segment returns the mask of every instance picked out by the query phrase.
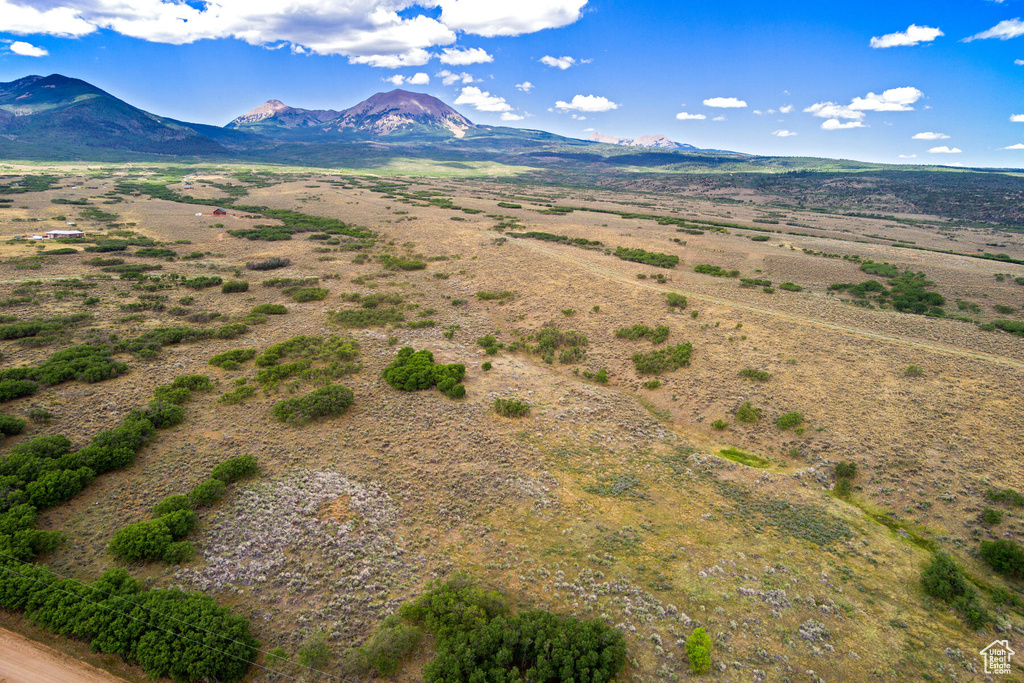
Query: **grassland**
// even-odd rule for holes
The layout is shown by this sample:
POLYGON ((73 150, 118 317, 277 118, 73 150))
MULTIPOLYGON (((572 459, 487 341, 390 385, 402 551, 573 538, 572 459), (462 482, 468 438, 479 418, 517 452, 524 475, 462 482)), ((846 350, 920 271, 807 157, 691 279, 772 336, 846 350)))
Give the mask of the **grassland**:
MULTIPOLYGON (((38 560, 63 575, 90 581, 114 565, 156 587, 178 585, 205 592, 249 619, 263 651, 281 647, 289 659, 261 658, 260 663, 294 677, 309 674, 296 662, 304 643, 322 633, 332 654, 323 665, 332 675, 346 674, 343 651, 366 642, 386 616, 437 577, 464 570, 507 594, 513 605, 600 619, 624 631, 631 654, 620 680, 671 681, 691 677, 683 642, 698 625, 711 635, 712 681, 983 680, 978 652, 1005 628, 1024 629, 1024 614, 993 595, 1021 596, 1022 584, 995 574, 978 557, 979 541, 1024 534, 1020 508, 988 498, 989 488, 1024 490, 1021 453, 1024 338, 992 326, 998 320, 1024 322, 1024 265, 972 256, 996 252, 1024 260, 1024 234, 993 224, 966 225, 948 216, 907 213, 883 201, 872 212, 838 202, 827 212, 796 208, 772 192, 674 178, 672 192, 641 175, 612 187, 580 186, 516 169, 506 178, 483 178, 484 166, 425 174, 421 165, 395 166, 378 175, 271 167, 53 167, 7 168, 1 186, 27 173, 57 175, 52 189, 14 194, 0 210, 0 301, 7 325, 88 314, 88 319, 0 343, 1 370, 39 365, 61 348, 104 344, 128 370, 102 382, 67 381, 3 403, 0 410, 28 421, 24 433, 4 438, 3 451, 36 435, 63 434, 79 447, 148 401, 156 387, 182 375, 207 374, 216 387, 185 404, 185 421, 154 436, 129 467, 101 475, 76 498, 40 513, 39 528, 62 531, 67 539, 38 560), (119 527, 147 519, 158 500, 198 485, 218 462, 244 453, 257 457, 260 475, 232 485, 189 535, 197 556, 179 565, 118 563, 106 548, 119 527), (828 288, 883 277, 860 270, 865 260, 924 275, 945 301, 943 317, 912 314, 828 288), (920 571, 938 550, 949 553, 976 583, 994 620, 975 633, 951 607, 921 590, 920 571), (380 375, 402 347, 431 350, 437 365, 464 364, 466 397, 393 389, 380 375), (373 239, 310 229, 278 241, 239 239, 228 232, 281 224, 252 207, 300 212, 372 231, 373 239), (274 405, 340 383, 355 397, 343 414, 293 425, 273 419, 274 405), (638 373, 634 354, 690 343, 689 364, 652 375, 638 373), (64 226, 70 220, 87 232, 88 243, 56 244, 11 238, 64 226), (116 191, 123 182, 156 182, 203 205, 116 191), (679 257, 670 269, 615 258, 616 248, 679 257), (833 496, 834 465, 843 460, 858 465, 849 496, 833 496), (670 330, 666 343, 616 337, 616 330, 642 325, 670 330), (244 293, 184 286, 200 276, 251 283, 244 293), (291 343, 291 356, 262 361, 260 353, 301 335, 335 341, 291 343), (531 410, 515 420, 494 413, 496 399, 521 399, 531 410), (52 200, 81 201, 118 217, 106 223, 79 217, 85 206, 52 200), (276 256, 290 264, 265 273, 244 266, 276 256), (564 243, 513 237, 529 230, 570 238, 564 243), (324 298, 296 301, 293 287, 325 289, 324 298), (123 251, 87 253, 86 246, 121 240, 123 251), (997 526, 979 520, 984 506, 1006 512, 997 526), (693 270, 704 263, 741 276, 709 277, 693 270), (180 343, 157 344, 169 328, 188 328, 180 343), (779 429, 775 420, 792 412, 804 417, 796 428, 779 429), (748 401, 761 418, 743 422, 735 413, 748 401), (133 256, 145 248, 173 249, 178 256, 133 256), (288 313, 266 316, 253 308, 284 303, 288 313), (240 350, 228 366, 209 365, 213 356, 240 350), (160 265, 161 269, 103 272, 127 264, 160 265), (686 295, 685 307, 669 307, 667 293, 686 295), (765 381, 745 380, 742 368, 758 368, 765 381), (422 262, 418 270, 387 269, 395 262, 422 262), (117 266, 88 265, 97 257, 123 259, 117 266), (218 201, 229 216, 209 216, 218 201), (68 246, 81 253, 46 256, 68 246)), ((42 637, 16 615, 0 614, 0 624, 42 637)), ((398 678, 417 680, 422 651, 398 678)), ((143 679, 141 671, 118 666, 116 674, 143 679)), ((278 680, 264 670, 252 670, 250 680, 278 680)), ((76 649, 100 667, 114 664, 76 649)))

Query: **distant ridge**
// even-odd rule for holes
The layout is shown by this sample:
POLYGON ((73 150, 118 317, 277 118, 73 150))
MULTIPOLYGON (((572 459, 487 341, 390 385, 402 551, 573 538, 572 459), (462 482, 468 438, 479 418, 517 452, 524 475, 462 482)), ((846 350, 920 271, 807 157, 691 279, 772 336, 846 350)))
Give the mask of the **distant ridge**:
POLYGON ((646 135, 631 139, 617 137, 594 132, 588 139, 589 141, 624 146, 665 149, 695 151, 699 148, 689 144, 676 142, 663 135, 646 135))

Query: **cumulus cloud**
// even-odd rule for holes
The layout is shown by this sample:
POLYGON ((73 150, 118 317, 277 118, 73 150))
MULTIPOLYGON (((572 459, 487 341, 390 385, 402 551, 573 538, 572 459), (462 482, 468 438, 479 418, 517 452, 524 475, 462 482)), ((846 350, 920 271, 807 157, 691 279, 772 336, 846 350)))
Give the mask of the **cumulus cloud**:
POLYGON ((870 92, 864 97, 855 97, 849 105, 850 109, 861 111, 909 111, 913 110, 912 104, 916 103, 923 96, 923 92, 914 87, 900 87, 887 90, 880 94, 870 92))
POLYGON ((721 116, 714 117, 712 120, 716 122, 726 121, 728 119, 723 115, 719 115, 721 116))
POLYGON ((820 125, 823 130, 836 130, 858 128, 866 127, 862 121, 854 120, 844 122, 836 118, 832 118, 825 121, 820 125))
MULTIPOLYGON (((518 0, 514 2, 496 2, 492 0, 436 0, 436 5, 441 7, 441 21, 452 29, 487 37, 519 35, 572 24, 580 18, 582 8, 587 4, 587 0, 518 0)), ((427 0, 423 4, 433 4, 427 0)))
MULTIPOLYGON (((521 0, 515 3, 501 3, 485 0, 290 0, 284 5, 264 0, 207 0, 203 2, 184 2, 177 0, 45 0, 0 0, 0 32, 20 35, 41 34, 68 37, 81 36, 103 29, 143 40, 180 45, 207 39, 234 38, 253 45, 268 46, 283 43, 291 45, 295 52, 345 55, 353 63, 390 68, 420 66, 432 58, 431 48, 453 45, 459 32, 484 36, 513 36, 568 25, 578 20, 588 0, 521 0)), ((462 49, 449 48, 440 55, 452 65, 491 61, 481 48, 462 49)))
POLYGON ((1007 40, 1024 35, 1024 21, 1018 18, 1015 19, 1005 20, 987 30, 964 39, 964 42, 970 42, 974 40, 996 38, 1002 40, 1007 40))
POLYGON ((702 114, 692 114, 684 111, 676 114, 676 119, 681 120, 705 120, 706 116, 702 114))
POLYGON ((516 84, 515 87, 519 90, 523 92, 530 92, 535 86, 529 81, 525 81, 522 83, 516 84))
POLYGON ((912 136, 912 139, 919 140, 937 140, 948 139, 951 137, 945 134, 934 132, 922 132, 912 136))
POLYGON ((617 109, 620 105, 602 96, 586 95, 575 95, 571 101, 572 102, 558 101, 554 104, 556 108, 564 111, 573 110, 587 112, 605 112, 611 110, 617 109))
POLYGON ((855 110, 847 106, 841 105, 834 102, 820 102, 804 109, 804 113, 810 113, 818 118, 861 120, 864 118, 864 112, 855 110))
POLYGON ((792 131, 786 130, 775 130, 771 134, 778 137, 788 137, 795 136, 798 134, 792 131))
POLYGON ((911 24, 906 31, 893 33, 871 38, 870 43, 871 48, 888 48, 900 46, 915 46, 921 43, 934 41, 938 37, 945 35, 940 29, 930 27, 911 24))
POLYGON ((572 57, 567 56, 557 57, 546 55, 538 61, 550 67, 565 70, 575 65, 577 61, 572 57))
POLYGON ((794 110, 794 106, 792 105, 786 105, 779 108, 779 112, 783 114, 787 114, 792 112, 794 110))
POLYGON ((911 159, 918 158, 916 154, 905 155, 901 154, 897 156, 899 157, 897 158, 904 159, 911 159))
POLYGON ((1008 150, 1024 150, 1024 143, 1018 143, 1013 145, 1011 145, 1003 148, 1001 149, 1008 150))
POLYGON ((9 48, 12 53, 22 56, 37 57, 43 57, 49 54, 45 48, 36 46, 26 42, 20 41, 15 41, 10 44, 9 48))
POLYGON ((428 74, 421 72, 419 72, 410 77, 407 79, 407 83, 414 85, 422 85, 429 84, 430 78, 428 74))
POLYGON ((442 83, 447 87, 456 83, 467 84, 473 83, 478 81, 470 74, 465 72, 455 73, 448 70, 442 70, 435 74, 435 76, 442 79, 442 83))
POLYGON ((397 74, 390 77, 383 78, 382 81, 391 83, 396 86, 400 86, 404 83, 405 77, 397 74))
POLYGON ((503 121, 519 121, 524 119, 525 117, 521 115, 511 112, 503 112, 499 118, 503 121))
POLYGON ((734 97, 715 97, 713 98, 705 99, 702 103, 706 106, 716 108, 746 108, 748 104, 744 101, 734 97))
POLYGON ((1024 59, 1016 59, 1014 62, 1015 65, 1020 66, 1024 66, 1024 59))
POLYGON ((1024 114, 1014 114, 1016 115, 1011 115, 1010 120, 1011 122, 1015 122, 1024 123, 1024 114))
POLYGON ((439 56, 439 60, 442 64, 463 66, 472 64, 493 62, 493 56, 488 53, 482 48, 461 49, 457 48, 445 48, 439 56))
POLYGON ((943 146, 934 147, 929 149, 929 153, 936 154, 955 154, 962 153, 961 149, 955 147, 951 148, 947 146, 943 145, 943 146))
POLYGON ((469 105, 479 111, 488 112, 510 112, 513 108, 508 104, 504 98, 493 95, 474 86, 468 86, 461 89, 460 95, 455 101, 455 105, 469 105))

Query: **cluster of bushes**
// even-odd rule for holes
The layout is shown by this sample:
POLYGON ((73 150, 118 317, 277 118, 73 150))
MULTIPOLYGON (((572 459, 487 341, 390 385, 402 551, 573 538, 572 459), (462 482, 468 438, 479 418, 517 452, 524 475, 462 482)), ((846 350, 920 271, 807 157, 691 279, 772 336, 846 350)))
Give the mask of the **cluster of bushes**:
POLYGON ((127 371, 128 367, 125 363, 112 359, 108 346, 80 345, 56 352, 38 365, 7 369, 0 371, 0 403, 34 393, 40 385, 54 385, 72 380, 92 383, 114 378, 127 371))
POLYGON ((196 486, 186 495, 174 495, 166 497, 155 506, 152 512, 152 519, 124 526, 116 532, 108 547, 113 556, 129 562, 160 560, 170 563, 179 563, 187 560, 193 555, 194 549, 191 543, 182 539, 198 524, 198 517, 193 508, 207 506, 223 497, 227 485, 244 477, 258 473, 258 463, 252 455, 242 455, 223 461, 214 468, 209 478, 196 486))
POLYGON ((857 467, 855 462, 847 461, 843 461, 836 464, 834 471, 836 479, 836 484, 834 490, 835 494, 843 498, 849 497, 852 489, 852 484, 857 472, 857 467))
POLYGON ((5 413, 0 412, 0 438, 7 436, 13 436, 22 433, 27 423, 24 419, 18 418, 5 413))
POLYGON ((785 430, 797 427, 804 422, 804 418, 800 412, 790 412, 779 416, 776 420, 776 427, 780 430, 785 430))
POLYGON ((543 241, 547 241, 587 248, 595 248, 604 246, 602 242, 594 240, 588 240, 584 238, 572 238, 568 236, 536 231, 530 231, 521 233, 506 233, 507 237, 518 238, 533 239, 543 241))
POLYGON ((250 270, 264 271, 282 268, 289 266, 291 263, 290 259, 279 257, 271 257, 261 261, 247 262, 245 267, 250 270))
POLYGON ((617 247, 613 255, 622 260, 641 263, 661 268, 672 269, 678 265, 679 261, 679 256, 653 252, 648 252, 642 249, 630 249, 622 247, 617 247))
POLYGON ((694 267, 694 272, 709 275, 715 277, 727 277, 734 278, 739 277, 740 273, 738 270, 726 270, 719 266, 707 264, 701 264, 694 267))
POLYGON ((773 285, 771 280, 756 278, 740 278, 740 287, 745 288, 761 287, 765 288, 765 287, 769 288, 773 285))
POLYGON ((687 308, 687 297, 673 292, 666 293, 668 307, 681 310, 687 308))
POLYGON ((746 401, 736 410, 736 417, 739 422, 754 423, 759 421, 762 414, 760 409, 755 407, 748 401, 746 401))
POLYGON ((307 302, 324 300, 330 292, 326 288, 316 287, 291 287, 283 290, 284 293, 292 298, 292 300, 300 303, 307 302))
POLYGON ((217 354, 210 359, 209 364, 225 370, 233 370, 238 368, 240 364, 249 360, 255 357, 257 352, 253 349, 237 349, 217 354))
POLYGON ((585 347, 589 344, 587 337, 581 333, 573 331, 563 331, 553 322, 548 322, 530 337, 537 343, 531 345, 519 339, 508 346, 510 351, 515 351, 521 349, 529 353, 538 353, 545 362, 551 365, 554 361, 556 352, 558 352, 559 361, 564 364, 576 363, 583 359, 586 353, 585 347))
POLYGON ((181 285, 190 289, 199 290, 211 287, 218 286, 223 284, 223 279, 219 276, 198 275, 190 278, 186 278, 181 281, 181 285))
POLYGON ((117 351, 125 351, 135 354, 142 358, 154 358, 163 346, 208 339, 233 339, 247 332, 249 328, 243 323, 231 323, 212 330, 178 326, 153 329, 133 339, 120 342, 115 347, 117 351))
POLYGON ((641 352, 634 354, 631 359, 636 369, 639 374, 657 374, 689 366, 692 353, 692 345, 688 341, 674 346, 651 351, 645 353, 641 352))
POLYGON ((284 304, 268 303, 266 304, 259 304, 252 309, 251 314, 260 315, 283 315, 289 312, 287 307, 284 304))
POLYGON ((980 603, 978 593, 962 570, 951 557, 943 553, 937 553, 921 574, 921 584, 925 593, 949 604, 958 610, 971 628, 979 629, 992 619, 980 603))
POLYGON ((494 412, 501 416, 513 418, 527 416, 530 412, 531 408, 529 404, 522 400, 513 398, 509 399, 497 398, 493 404, 494 412))
POLYGON ((250 229, 236 229, 227 231, 231 236, 253 240, 273 241, 288 240, 294 234, 308 232, 326 233, 332 235, 343 235, 363 239, 374 238, 374 233, 367 229, 349 225, 337 219, 312 215, 290 210, 268 208, 257 206, 239 206, 235 209, 252 214, 260 214, 264 217, 275 219, 281 222, 280 226, 263 225, 259 224, 250 229))
POLYGON ((230 280, 223 283, 221 289, 222 293, 238 293, 247 292, 249 288, 249 282, 244 280, 230 280))
POLYGON ((426 683, 468 683, 478 681, 586 681, 590 683, 608 683, 621 672, 627 661, 627 650, 622 633, 598 620, 583 620, 558 615, 542 610, 526 610, 512 615, 501 593, 481 589, 467 576, 459 574, 443 582, 435 581, 422 596, 402 606, 397 617, 386 620, 381 629, 367 645, 348 652, 346 658, 356 673, 367 673, 369 669, 380 675, 390 675, 398 671, 403 659, 415 652, 423 632, 433 635, 436 656, 423 667, 422 678, 426 683))
POLYGON ((256 379, 266 390, 270 390, 282 380, 297 375, 305 380, 326 383, 343 376, 358 372, 362 367, 353 362, 360 354, 359 345, 356 341, 336 336, 325 338, 301 335, 273 345, 256 358, 255 364, 263 369, 258 372, 256 379), (296 359, 288 363, 280 363, 286 359, 296 359))
POLYGON ((171 249, 154 247, 143 247, 130 254, 133 256, 155 258, 163 258, 172 259, 177 256, 177 252, 171 249))
POLYGON ((251 634, 246 619, 232 614, 208 596, 176 590, 144 590, 139 582, 120 569, 111 569, 91 584, 60 578, 44 567, 0 560, 0 586, 0 606, 8 610, 23 612, 30 621, 61 635, 71 636, 91 644, 92 649, 121 656, 127 661, 138 664, 152 677, 168 677, 177 680, 213 680, 229 683, 241 682, 258 653, 258 644, 251 634))
POLYGON ((263 286, 272 287, 282 289, 293 287, 303 287, 314 286, 318 284, 320 280, 318 277, 302 278, 284 278, 276 277, 263 281, 263 286))
POLYGON ((781 284, 780 283, 779 288, 783 290, 797 292, 803 291, 802 287, 791 282, 785 282, 781 284))
POLYGON ((711 666, 710 650, 712 642, 704 627, 699 627, 694 629, 690 637, 686 639, 685 648, 692 671, 695 675, 700 675, 710 670, 711 666))
POLYGON ((386 308, 369 308, 343 309, 329 313, 329 320, 343 327, 356 328, 361 328, 390 325, 400 323, 405 320, 404 313, 398 307, 390 307, 386 308))
POLYGON ((500 349, 504 348, 504 344, 498 341, 494 335, 487 335, 477 339, 477 344, 485 349, 486 354, 491 355, 496 355, 500 349))
POLYGON ((59 543, 59 534, 34 529, 37 510, 47 508, 74 497, 99 474, 128 465, 155 430, 179 423, 185 417, 179 404, 188 398, 193 390, 201 390, 209 385, 209 380, 201 375, 178 378, 172 385, 163 385, 146 408, 131 411, 119 426, 96 435, 86 447, 73 452, 71 441, 60 435, 38 437, 17 445, 0 459, 0 554, 27 560, 59 543))
POLYGON ((408 391, 426 390, 435 386, 444 394, 452 398, 462 398, 465 394, 465 386, 461 384, 466 372, 465 366, 461 364, 435 364, 433 354, 428 350, 415 351, 412 347, 404 347, 398 353, 396 357, 384 370, 382 374, 388 384, 397 389, 408 391))
POLYGON ((653 343, 658 345, 668 339, 670 332, 669 327, 660 325, 653 329, 645 325, 639 324, 635 324, 631 327, 623 327, 618 329, 615 334, 616 338, 633 340, 644 339, 648 339, 653 343))
POLYGON ((401 270, 405 271, 422 270, 426 268, 426 262, 418 259, 407 259, 390 256, 385 254, 378 257, 383 267, 387 270, 401 270))
POLYGON ((894 265, 865 262, 860 268, 866 272, 889 278, 889 288, 875 280, 869 280, 860 284, 848 283, 837 283, 829 286, 829 291, 844 291, 854 296, 856 301, 867 303, 870 295, 881 305, 890 306, 897 311, 938 317, 945 316, 945 311, 941 308, 947 301, 938 292, 928 291, 935 283, 928 280, 923 272, 913 273, 907 270, 901 275, 894 265), (870 267, 865 271, 865 265, 870 267))
POLYGON ((865 260, 860 266, 860 270, 871 275, 876 275, 887 278, 895 278, 899 276, 901 271, 897 266, 887 263, 880 263, 869 260, 865 260))
POLYGON ((287 399, 280 401, 274 405, 271 412, 274 417, 280 421, 292 424, 300 424, 313 420, 341 415, 350 407, 354 400, 354 393, 349 389, 340 385, 329 385, 315 390, 305 396, 287 399))
POLYGON ((986 493, 987 498, 995 502, 999 502, 1011 505, 1016 507, 1020 507, 1024 506, 1024 495, 1013 489, 1008 488, 998 489, 990 488, 986 493))
POLYGON ((993 541, 981 541, 980 558, 996 572, 1014 579, 1024 579, 1024 548, 1014 541, 1006 539, 1001 539, 993 541))
POLYGON ((762 370, 751 368, 745 368, 738 373, 740 377, 754 381, 767 381, 773 376, 769 372, 762 370))
POLYGON ((237 388, 232 391, 226 392, 219 397, 218 402, 227 405, 236 405, 241 403, 255 395, 255 388, 244 383, 244 378, 241 379, 242 384, 237 384, 237 388))
POLYGON ((515 298, 515 292, 507 290, 502 291, 478 291, 476 294, 478 300, 484 301, 497 300, 501 303, 504 303, 515 298))
POLYGON ((79 313, 67 316, 10 323, 0 325, 0 340, 11 340, 45 336, 52 337, 67 330, 67 329, 80 323, 91 319, 92 315, 85 313, 79 313))

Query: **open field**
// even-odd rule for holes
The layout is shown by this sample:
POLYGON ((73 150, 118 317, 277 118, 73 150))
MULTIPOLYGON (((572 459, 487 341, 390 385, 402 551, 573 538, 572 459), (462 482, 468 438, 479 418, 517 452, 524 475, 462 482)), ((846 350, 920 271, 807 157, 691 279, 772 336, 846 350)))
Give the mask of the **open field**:
MULTIPOLYGON (((353 174, 292 169, 252 173, 248 167, 34 167, 0 178, 0 187, 41 173, 54 177, 45 189, 0 195, 0 325, 89 315, 21 338, 0 334, 1 369, 39 365, 59 349, 86 343, 106 346, 128 370, 102 382, 67 381, 3 403, 1 411, 29 421, 23 433, 3 440, 4 451, 35 436, 62 434, 79 447, 148 403, 158 387, 184 375, 208 375, 214 388, 183 405, 186 419, 155 434, 129 466, 102 474, 71 500, 39 512, 38 528, 63 532, 66 540, 37 560, 63 576, 91 582, 109 567, 124 566, 147 587, 178 586, 207 593, 247 618, 263 653, 246 681, 314 676, 297 663, 303 643, 323 632, 334 655, 321 665, 334 676, 349 675, 342 651, 366 642, 384 618, 438 577, 465 570, 506 595, 511 604, 601 620, 625 633, 630 657, 619 680, 670 681, 692 677, 683 644, 695 626, 705 626, 713 641, 708 679, 726 681, 985 680, 978 652, 994 639, 1024 633, 1024 611, 993 600, 1001 588, 1023 600, 1020 581, 1004 578, 978 558, 979 541, 1024 535, 1020 508, 988 497, 992 488, 1024 491, 1024 335, 1024 232, 899 211, 898 202, 826 212, 794 207, 768 191, 679 180, 674 191, 638 180, 627 187, 580 187, 509 171, 509 178, 353 174), (255 455, 260 474, 229 485, 222 500, 198 509, 194 558, 178 564, 118 561, 107 548, 118 528, 147 519, 160 499, 192 490, 223 459, 255 455), (920 573, 937 551, 949 553, 974 581, 992 620, 975 632, 953 608, 921 590, 920 573), (381 373, 404 346, 431 350, 437 363, 465 365, 465 398, 390 387, 381 373), (212 356, 241 348, 258 353, 298 335, 354 340, 359 354, 333 365, 326 352, 274 377, 251 358, 216 368, 212 356), (888 300, 830 286, 895 280, 863 268, 886 263, 944 299, 942 316, 901 312, 888 300), (273 418, 274 404, 335 383, 352 389, 354 401, 343 415, 294 425, 273 418), (329 218, 372 231, 372 237, 311 229, 274 241, 233 236, 232 231, 288 226, 276 209, 329 218), (130 342, 170 326, 210 332, 153 350, 130 342), (13 240, 70 223, 86 232, 87 242, 13 240), (619 248, 677 257, 671 268, 616 258, 619 248), (688 342, 693 353, 675 369, 662 358, 634 358, 688 342), (856 463, 850 495, 835 495, 835 464, 856 463), (494 413, 495 399, 522 399, 530 414, 515 419, 494 413), (636 324, 669 330, 661 342, 615 334, 636 324), (201 276, 248 282, 248 291, 227 293, 201 276), (265 271, 245 267, 276 256, 290 263, 265 271), (265 304, 284 304, 286 314, 252 314, 265 304), (984 507, 1005 513, 996 524, 980 521, 984 507), (746 403, 761 416, 745 423, 736 416, 746 403), (800 417, 786 430, 776 420, 794 412, 800 417), (123 250, 83 251, 120 240, 123 250), (303 302, 301 288, 324 290, 303 302), (264 656, 282 647, 288 661, 264 656)), ((422 649, 397 677, 415 681, 428 649, 422 649)))

